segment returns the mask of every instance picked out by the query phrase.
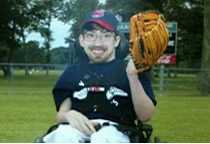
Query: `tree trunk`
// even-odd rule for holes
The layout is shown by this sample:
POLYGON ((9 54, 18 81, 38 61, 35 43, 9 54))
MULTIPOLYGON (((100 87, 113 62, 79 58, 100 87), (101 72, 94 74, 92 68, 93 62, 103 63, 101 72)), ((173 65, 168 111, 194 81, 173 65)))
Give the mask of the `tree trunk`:
POLYGON ((12 66, 8 65, 6 66, 1 66, 0 68, 2 69, 4 78, 12 78, 13 74, 13 70, 12 66))
POLYGON ((204 0, 204 28, 203 43, 202 56, 202 60, 200 82, 201 85, 200 86, 201 93, 204 95, 208 95, 210 92, 210 28, 210 16, 209 18, 210 12, 210 1, 208 0, 204 0))

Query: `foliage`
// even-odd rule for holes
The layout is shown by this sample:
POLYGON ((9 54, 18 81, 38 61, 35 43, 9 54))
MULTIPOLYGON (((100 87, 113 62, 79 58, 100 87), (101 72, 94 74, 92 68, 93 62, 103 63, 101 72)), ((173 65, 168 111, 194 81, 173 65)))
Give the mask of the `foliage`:
POLYGON ((157 10, 163 13, 167 21, 174 21, 178 22, 178 37, 177 58, 178 66, 183 67, 194 67, 199 68, 201 64, 201 52, 203 37, 203 0, 147 0, 134 0, 130 1, 128 0, 124 0, 120 1, 120 3, 116 0, 107 0, 107 4, 105 6, 106 9, 112 9, 114 12, 119 13, 124 16, 124 21, 129 21, 130 16, 136 13, 147 10, 157 10))
POLYGON ((197 77, 198 77, 198 88, 203 96, 207 96, 210 92, 210 75, 208 71, 203 71, 199 73, 197 77))
POLYGON ((88 12, 92 11, 98 7, 99 5, 98 0, 70 0, 72 1, 68 1, 64 2, 64 3, 62 7, 62 11, 59 17, 62 21, 67 22, 73 23, 72 24, 72 25, 70 37, 72 39, 76 39, 79 33, 78 33, 80 30, 80 28, 82 21, 88 12))
MULTIPOLYGON (((49 30, 50 25, 50 21, 52 17, 56 17, 66 23, 72 24, 70 36, 67 38, 67 42, 77 38, 79 30, 82 20, 86 14, 94 9, 102 7, 124 15, 125 21, 129 21, 129 17, 135 13, 141 11, 153 9, 161 11, 166 17, 168 21, 177 21, 179 30, 178 31, 178 43, 177 58, 179 66, 195 67, 199 67, 201 62, 201 53, 203 30, 203 0, 172 0, 174 1, 166 0, 131 0, 133 1, 125 0, 120 1, 114 0, 107 0, 107 2, 104 6, 99 4, 98 0, 81 0, 61 1, 57 0, 53 1, 49 0, 34 0, 30 1, 26 0, 12 1, 6 0, 1 2, 1 7, 0 11, 1 17, 1 21, 0 34, 1 38, 0 42, 2 46, 0 47, 0 51, 6 54, 6 57, 1 56, 0 61, 4 60, 9 61, 12 59, 13 51, 19 47, 20 47, 21 43, 24 43, 24 32, 27 31, 31 31, 31 30, 40 32, 45 39, 45 46, 49 54, 50 42, 52 41, 51 34, 49 30)), ((48 62, 50 58, 48 53, 48 62)))
POLYGON ((201 53, 203 37, 203 3, 195 0, 191 0, 193 1, 180 1, 176 4, 172 2, 171 3, 168 7, 168 8, 173 10, 166 12, 167 18, 170 21, 177 21, 178 23, 178 37, 177 58, 178 64, 182 67, 189 67, 200 68, 201 62, 201 53), (185 66, 180 64, 185 63, 185 66))
POLYGON ((202 72, 200 76, 198 76, 200 79, 200 87, 201 93, 206 96, 207 95, 210 93, 210 61, 210 43, 209 45, 210 39, 210 32, 209 28, 210 26, 209 22, 210 20, 209 16, 210 12, 210 2, 208 0, 204 0, 205 5, 204 6, 204 31, 203 40, 202 63, 202 67, 201 65, 202 72), (209 71, 206 71, 207 70, 209 71))
POLYGON ((39 42, 35 41, 30 41, 26 43, 20 48, 18 49, 17 50, 14 55, 14 63, 46 63, 46 58, 45 54, 44 49, 39 47, 39 42), (24 55, 25 57, 22 56, 24 55))
POLYGON ((51 50, 51 59, 50 63, 55 64, 65 64, 69 63, 70 55, 69 50, 68 48, 60 47, 59 48, 55 48, 51 50))
MULTIPOLYGON (((50 22, 53 17, 55 17, 71 25, 70 34, 65 40, 70 44, 72 40, 76 41, 82 21, 86 14, 91 11, 98 8, 102 8, 109 9, 124 16, 124 21, 129 21, 130 16, 140 11, 149 10, 157 10, 163 13, 168 21, 178 21, 178 39, 177 58, 178 66, 183 67, 200 67, 201 63, 201 50, 203 38, 203 0, 131 0, 121 0, 120 2, 116 0, 107 0, 107 4, 102 5, 96 0, 71 0, 67 1, 63 0, 25 0, 4 0, 0 2, 0 62, 8 62, 12 61, 16 49, 20 50, 23 46, 25 42, 25 36, 26 32, 37 31, 44 37, 45 41, 44 45, 46 54, 46 62, 50 62, 50 42, 53 40, 51 35, 50 26, 50 22)), ((75 53, 74 48, 71 53, 75 53)), ((24 62, 28 62, 26 58, 24 62)))
POLYGON ((50 55, 51 41, 53 40, 52 37, 52 33, 50 29, 51 25, 52 18, 56 16, 60 9, 59 9, 61 6, 63 2, 62 0, 46 0, 38 2, 42 4, 39 6, 44 8, 42 9, 45 10, 46 17, 45 20, 45 24, 39 28, 39 31, 41 35, 45 39, 44 46, 47 52, 46 59, 46 63, 49 63, 50 61, 51 56, 50 55))
MULTIPOLYGON (((58 7, 62 1, 60 0, 53 0, 55 1, 47 0, 4 0, 0 2, 0 45, 0 53, 4 53, 4 55, 0 55, 0 62, 10 62, 14 59, 14 55, 16 50, 21 48, 25 43, 26 32, 36 31, 40 32, 43 37, 44 35, 45 41, 45 45, 48 51, 47 60, 48 61, 49 57, 49 53, 51 37, 50 36, 51 33, 49 29, 50 25, 51 18, 52 16, 56 16, 55 13, 57 11, 58 7)), ((6 68, 2 67, 5 73, 5 75, 8 75, 9 71, 5 70, 6 68)), ((27 59, 24 61, 27 62, 27 59)), ((24 53, 25 58, 26 58, 25 54, 24 53)))

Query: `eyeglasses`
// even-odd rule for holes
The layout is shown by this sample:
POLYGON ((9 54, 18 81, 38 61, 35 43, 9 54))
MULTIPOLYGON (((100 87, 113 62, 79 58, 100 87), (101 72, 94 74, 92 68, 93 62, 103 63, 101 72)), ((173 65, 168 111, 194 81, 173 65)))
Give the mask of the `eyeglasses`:
POLYGON ((107 42, 108 41, 112 40, 114 38, 115 34, 112 32, 100 32, 100 34, 97 34, 97 32, 94 32, 88 31, 84 33, 84 36, 86 40, 91 41, 95 41, 98 37, 99 39, 99 40, 107 42))

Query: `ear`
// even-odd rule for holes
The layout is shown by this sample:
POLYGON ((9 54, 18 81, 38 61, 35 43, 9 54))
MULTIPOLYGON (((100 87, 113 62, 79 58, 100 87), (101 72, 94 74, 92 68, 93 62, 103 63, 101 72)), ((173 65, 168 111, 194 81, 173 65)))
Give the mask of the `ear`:
POLYGON ((81 47, 84 47, 85 46, 84 41, 84 37, 81 33, 79 36, 79 42, 81 47))
POLYGON ((115 41, 115 45, 113 46, 118 47, 121 39, 120 36, 116 36, 115 41))

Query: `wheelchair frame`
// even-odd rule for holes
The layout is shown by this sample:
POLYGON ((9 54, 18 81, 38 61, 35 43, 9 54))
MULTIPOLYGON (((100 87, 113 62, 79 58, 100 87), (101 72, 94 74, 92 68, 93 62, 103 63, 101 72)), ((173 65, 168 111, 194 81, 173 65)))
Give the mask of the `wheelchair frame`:
MULTIPOLYGON (((134 127, 122 125, 115 125, 116 128, 120 131, 127 135, 129 138, 131 143, 149 143, 153 142, 156 143, 160 143, 160 138, 155 136, 153 141, 151 137, 152 137, 153 127, 149 124, 145 124, 140 122, 139 121, 135 128, 134 127)), ((56 129, 61 124, 69 124, 67 123, 61 123, 53 125, 47 130, 47 132, 45 134, 39 137, 34 140, 34 143, 44 143, 43 138, 45 136, 56 129)), ((108 123, 104 123, 103 125, 96 128, 96 129, 100 129, 103 126, 109 125, 108 123)), ((84 142, 87 143, 91 143, 88 141, 84 142)))

